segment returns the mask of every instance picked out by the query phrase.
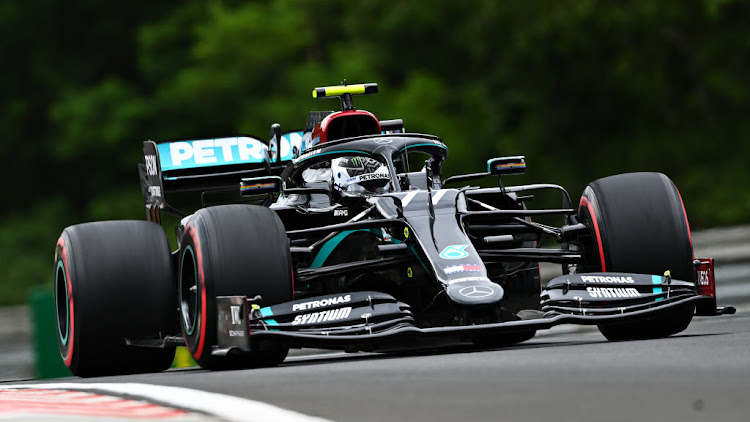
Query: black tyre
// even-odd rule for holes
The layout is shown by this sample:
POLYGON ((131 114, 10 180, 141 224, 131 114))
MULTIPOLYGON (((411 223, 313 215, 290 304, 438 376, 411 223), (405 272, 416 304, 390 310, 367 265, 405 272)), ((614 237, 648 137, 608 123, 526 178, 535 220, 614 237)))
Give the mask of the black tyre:
MULTIPOLYGON (((680 194, 672 181, 662 173, 631 173, 612 176, 597 180, 588 185, 582 196, 578 212, 579 218, 591 226, 591 237, 584 247, 586 263, 579 271, 627 272, 660 275, 669 270, 673 278, 686 281, 695 282, 692 242, 689 225, 680 194)), ((665 313, 651 319, 622 324, 603 325, 598 328, 608 340, 617 340, 664 337, 683 331, 690 324, 694 311, 694 306, 686 306, 665 313)))
POLYGON ((196 362, 202 367, 208 369, 226 369, 277 365, 283 361, 288 352, 288 347, 274 346, 237 356, 213 356, 210 349, 217 343, 217 313, 215 301, 216 296, 244 295, 250 298, 261 295, 263 300, 262 305, 267 306, 293 300, 293 278, 289 243, 283 224, 274 212, 264 207, 248 205, 225 205, 201 209, 190 218, 185 228, 181 244, 178 274, 178 297, 181 324, 186 344, 196 362))
POLYGON ((142 221, 109 221, 77 225, 66 228, 58 240, 55 255, 54 287, 59 346, 64 363, 74 375, 85 377, 163 371, 172 364, 175 348, 139 348, 126 345, 125 339, 155 338, 176 333, 176 328, 173 267, 168 244, 162 228, 154 223, 142 221))

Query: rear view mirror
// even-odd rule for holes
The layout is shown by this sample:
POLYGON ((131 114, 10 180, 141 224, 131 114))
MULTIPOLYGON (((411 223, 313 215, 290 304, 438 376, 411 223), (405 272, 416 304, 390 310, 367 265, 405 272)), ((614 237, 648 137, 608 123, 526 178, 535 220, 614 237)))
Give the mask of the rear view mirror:
POLYGON ((509 157, 499 157, 490 159, 487 161, 488 169, 488 173, 494 175, 504 175, 521 174, 525 173, 526 165, 525 160, 525 156, 511 156, 509 157))
POLYGON ((240 192, 241 196, 249 196, 279 192, 281 191, 282 182, 280 177, 276 176, 263 176, 265 177, 245 178, 241 179, 240 186, 240 192))

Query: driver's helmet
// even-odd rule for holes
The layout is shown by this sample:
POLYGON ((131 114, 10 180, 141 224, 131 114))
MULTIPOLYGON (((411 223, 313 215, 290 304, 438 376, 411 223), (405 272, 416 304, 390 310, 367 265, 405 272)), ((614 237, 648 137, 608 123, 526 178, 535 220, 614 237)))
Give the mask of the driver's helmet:
POLYGON ((386 165, 373 158, 365 157, 356 156, 352 157, 343 157, 332 160, 331 165, 331 170, 334 188, 338 191, 351 194, 372 193, 381 193, 390 192, 390 179, 388 170, 386 165))

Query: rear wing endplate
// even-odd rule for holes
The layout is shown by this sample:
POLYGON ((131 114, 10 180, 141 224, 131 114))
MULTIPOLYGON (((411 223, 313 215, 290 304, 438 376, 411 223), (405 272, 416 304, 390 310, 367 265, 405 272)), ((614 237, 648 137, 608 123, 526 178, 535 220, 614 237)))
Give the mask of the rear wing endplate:
POLYGON ((239 136, 226 138, 174 141, 157 143, 149 140, 143 143, 143 161, 139 166, 142 191, 148 219, 159 221, 158 210, 163 210, 180 216, 185 214, 168 205, 167 199, 172 193, 190 191, 211 191, 235 189, 239 192, 240 180, 244 178, 271 175, 271 165, 268 145, 260 139, 250 136, 239 136))

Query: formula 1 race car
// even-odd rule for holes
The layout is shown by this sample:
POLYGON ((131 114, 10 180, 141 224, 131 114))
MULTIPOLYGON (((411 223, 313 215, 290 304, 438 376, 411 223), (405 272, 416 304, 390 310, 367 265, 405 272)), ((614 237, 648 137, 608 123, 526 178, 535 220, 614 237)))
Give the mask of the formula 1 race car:
POLYGON ((147 221, 108 221, 66 227, 58 241, 55 258, 55 297, 59 345, 63 360, 74 375, 85 376, 161 371, 169 367, 177 345, 185 345, 202 368, 221 369, 279 365, 291 348, 313 347, 357 351, 390 351, 468 343, 492 348, 529 340, 539 330, 562 324, 596 325, 608 340, 666 337, 685 330, 694 315, 733 314, 733 307, 716 308, 713 260, 694 258, 690 229, 680 194, 670 179, 661 173, 618 174, 589 183, 576 208, 565 189, 555 184, 506 185, 507 176, 524 172, 527 164, 523 155, 488 159, 486 172, 445 177, 440 173, 449 148, 436 136, 404 132, 403 120, 383 120, 353 107, 351 96, 378 92, 376 83, 315 88, 313 98, 339 98, 340 112, 310 112, 305 130, 284 132, 274 123, 268 143, 252 136, 145 143, 143 161, 139 167, 147 221), (530 208, 531 199, 541 191, 561 196, 561 208, 530 208), (176 217, 176 249, 172 253, 162 226, 162 212, 176 217), (542 285, 539 262, 559 263, 563 274, 542 285), (469 182, 495 176, 497 187, 476 187, 469 182), (178 204, 199 199, 191 214, 178 204), (559 219, 559 226, 539 222, 549 218, 559 219))

